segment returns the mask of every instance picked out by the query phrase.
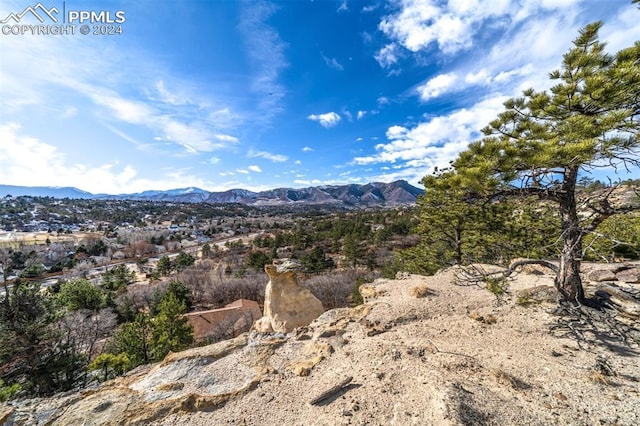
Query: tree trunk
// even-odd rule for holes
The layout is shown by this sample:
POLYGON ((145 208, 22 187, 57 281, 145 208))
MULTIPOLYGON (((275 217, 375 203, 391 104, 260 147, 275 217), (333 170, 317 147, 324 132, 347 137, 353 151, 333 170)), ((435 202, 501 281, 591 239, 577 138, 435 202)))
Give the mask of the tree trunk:
POLYGON ((563 246, 560 258, 558 275, 555 280, 555 285, 560 294, 560 302, 579 304, 584 303, 585 299, 580 274, 580 267, 582 255, 582 232, 580 225, 576 207, 575 190, 578 169, 570 169, 566 173, 561 195, 559 201, 561 219, 563 246))
POLYGON ((459 222, 454 232, 455 238, 454 246, 456 254, 456 264, 459 265, 463 265, 463 261, 462 240, 462 227, 459 222))

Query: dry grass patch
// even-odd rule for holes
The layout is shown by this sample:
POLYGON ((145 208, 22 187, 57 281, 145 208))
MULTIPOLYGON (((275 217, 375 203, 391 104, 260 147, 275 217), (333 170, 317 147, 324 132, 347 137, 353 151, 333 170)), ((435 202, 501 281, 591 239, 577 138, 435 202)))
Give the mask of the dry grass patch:
POLYGON ((482 315, 476 312, 471 313, 467 316, 472 319, 481 322, 485 324, 493 324, 497 323, 497 318, 493 315, 492 314, 482 315))
POLYGON ((416 298, 422 298, 426 297, 430 295, 434 295, 436 293, 426 285, 420 285, 413 287, 411 290, 411 295, 416 298))

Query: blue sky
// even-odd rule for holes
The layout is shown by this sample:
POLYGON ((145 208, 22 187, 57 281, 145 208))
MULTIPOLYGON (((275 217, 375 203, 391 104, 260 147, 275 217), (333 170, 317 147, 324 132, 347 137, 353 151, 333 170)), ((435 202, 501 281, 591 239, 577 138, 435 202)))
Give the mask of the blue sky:
MULTIPOLYGON (((557 67, 581 26, 598 19, 606 22, 600 34, 612 53, 640 39, 640 11, 627 0, 498 0, 286 1, 138 1, 134 2, 66 0, 64 10, 125 12, 121 35, 0 35, 0 184, 70 186, 96 193, 123 193, 194 186, 213 191, 240 188, 255 190, 405 179, 414 185, 435 166, 444 167, 502 110, 501 102, 529 87, 544 89, 549 86, 548 73, 557 67)), ((0 20, 38 2, 4 0, 0 5, 0 20)), ((43 7, 63 9, 63 2, 42 0, 43 7)), ((39 24, 32 16, 24 16, 20 24, 39 24)), ((637 169, 620 178, 640 177, 637 169)))

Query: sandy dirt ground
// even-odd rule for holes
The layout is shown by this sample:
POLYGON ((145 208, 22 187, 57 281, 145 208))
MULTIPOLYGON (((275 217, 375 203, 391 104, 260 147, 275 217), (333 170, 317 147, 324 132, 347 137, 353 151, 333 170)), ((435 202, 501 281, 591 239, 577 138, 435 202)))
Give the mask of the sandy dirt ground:
POLYGON ((519 274, 510 284, 509 294, 500 305, 486 289, 454 285, 452 270, 432 277, 411 276, 402 280, 377 280, 373 286, 380 295, 368 301, 373 309, 363 320, 350 322, 346 329, 328 339, 334 352, 314 367, 308 376, 297 376, 286 367, 292 355, 305 341, 284 345, 269 359, 275 373, 265 376, 255 389, 215 410, 171 415, 154 424, 160 425, 408 425, 455 424, 478 425, 640 425, 640 349, 636 343, 624 342, 606 327, 575 324, 565 327, 561 318, 554 314, 555 304, 547 303, 523 306, 518 303, 517 291, 553 283, 551 276, 519 274), (342 389, 318 404, 309 403, 317 396, 352 377, 342 389), (431 290, 426 297, 416 298, 414 289, 424 287, 431 290))
POLYGON ((0 407, 0 416, 10 424, 65 425, 275 425, 640 425, 640 349, 637 338, 638 320, 600 321, 601 316, 571 318, 557 315, 554 302, 530 303, 536 298, 523 298, 521 292, 553 284, 552 276, 520 273, 510 283, 508 293, 499 304, 493 294, 480 287, 454 284, 455 269, 430 277, 410 276, 397 280, 378 280, 362 291, 368 297, 365 305, 328 311, 310 325, 287 335, 244 335, 229 341, 170 355, 162 363, 133 371, 127 376, 84 391, 42 400, 15 402, 0 407))

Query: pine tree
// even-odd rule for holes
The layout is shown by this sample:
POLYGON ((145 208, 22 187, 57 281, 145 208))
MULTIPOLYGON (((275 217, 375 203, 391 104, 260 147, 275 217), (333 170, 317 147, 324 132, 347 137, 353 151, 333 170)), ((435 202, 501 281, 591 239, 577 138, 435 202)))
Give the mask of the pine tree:
POLYGON ((159 311, 152 321, 152 336, 153 356, 154 360, 161 360, 171 351, 175 352, 186 349, 193 341, 193 328, 188 322, 187 318, 183 316, 186 310, 185 304, 177 298, 174 293, 169 292, 165 294, 159 306, 159 311))
POLYGON ((156 270, 162 275, 169 275, 172 269, 172 265, 170 260, 168 256, 165 255, 160 258, 156 265, 156 270))
POLYGON ((0 376, 10 384, 18 383, 27 394, 46 395, 72 388, 81 382, 86 360, 55 326, 59 316, 52 298, 40 290, 40 284, 15 280, 4 303, 0 304, 0 376))
POLYGON ((131 323, 122 324, 118 329, 111 342, 109 350, 115 354, 125 353, 129 360, 131 368, 148 363, 152 361, 152 346, 151 342, 152 336, 152 325, 150 316, 146 313, 139 312, 136 316, 135 320, 131 323))
POLYGON ((532 209, 527 202, 517 202, 505 199, 491 202, 479 197, 469 196, 459 185, 459 175, 451 169, 437 172, 422 179, 426 190, 418 199, 419 214, 421 221, 416 231, 421 237, 420 244, 399 253, 405 268, 411 272, 431 274, 444 267, 455 265, 467 265, 471 263, 506 263, 514 257, 544 256, 548 254, 549 241, 557 231, 558 227, 554 216, 545 208, 532 209))
POLYGON ((580 173, 604 166, 619 168, 639 167, 640 163, 638 134, 640 130, 640 41, 612 56, 604 52, 604 44, 598 41, 598 32, 602 24, 597 22, 582 28, 572 47, 564 56, 560 70, 553 71, 549 76, 556 84, 548 91, 526 90, 521 97, 505 101, 505 109, 484 131, 486 137, 470 145, 453 164, 460 177, 459 184, 469 192, 495 199, 510 196, 535 196, 539 199, 555 204, 561 220, 561 254, 555 283, 563 301, 586 303, 579 272, 584 236, 593 231, 608 217, 631 209, 613 206, 609 200, 610 191, 605 191, 585 204, 579 216, 576 188, 580 173))

